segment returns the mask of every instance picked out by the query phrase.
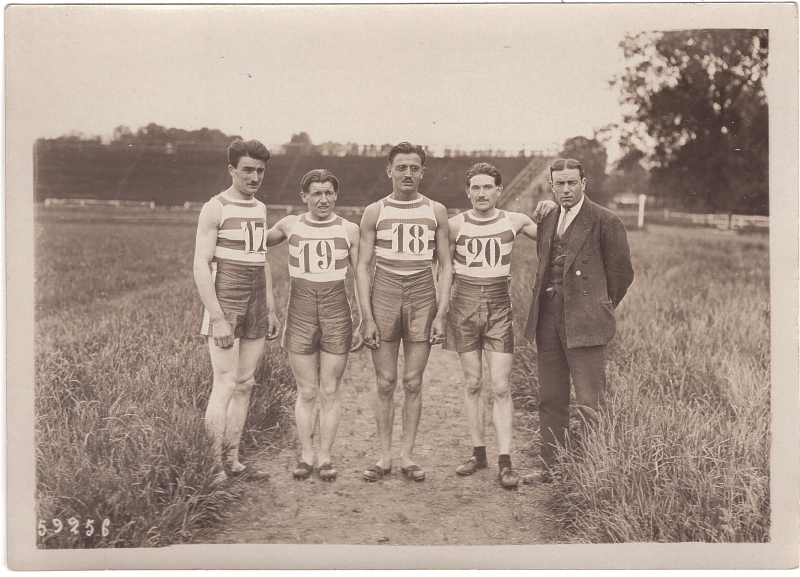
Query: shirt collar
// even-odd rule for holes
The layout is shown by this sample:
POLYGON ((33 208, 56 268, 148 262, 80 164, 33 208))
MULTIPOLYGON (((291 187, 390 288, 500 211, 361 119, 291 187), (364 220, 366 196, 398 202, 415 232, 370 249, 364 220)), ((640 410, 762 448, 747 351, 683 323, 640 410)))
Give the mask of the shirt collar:
MULTIPOLYGON (((578 214, 586 197, 585 198, 585 194, 583 194, 580 201, 575 205, 569 209, 569 215, 573 216, 578 214)), ((561 207, 561 216, 565 215, 565 211, 564 207, 561 207)))

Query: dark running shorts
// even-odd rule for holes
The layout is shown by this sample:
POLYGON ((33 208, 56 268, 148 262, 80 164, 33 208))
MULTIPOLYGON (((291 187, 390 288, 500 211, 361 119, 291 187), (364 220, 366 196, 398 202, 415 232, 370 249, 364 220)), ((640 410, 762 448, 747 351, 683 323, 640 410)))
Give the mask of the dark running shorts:
POLYGON ((294 353, 307 355, 322 351, 332 354, 347 354, 350 349, 353 332, 353 326, 350 307, 347 297, 344 281, 335 281, 320 283, 299 279, 291 279, 289 301, 284 331, 281 345, 287 350, 294 353))
POLYGON ((489 284, 480 284, 472 283, 457 275, 454 282, 447 318, 445 337, 443 348, 461 353, 469 352, 481 349, 503 353, 514 353, 514 332, 512 320, 512 311, 508 279, 489 284))
POLYGON ((371 294, 371 308, 381 339, 387 341, 396 341, 402 339, 407 342, 425 342, 429 340, 431 324, 436 315, 438 309, 432 272, 430 268, 408 276, 398 275, 376 265, 371 294))
MULTIPOLYGON (((268 319, 266 297, 266 282, 264 266, 251 266, 219 262, 213 262, 212 273, 217 299, 225 317, 234 333, 234 338, 247 338, 254 339, 266 337, 268 333, 268 319)), ((213 336, 213 329, 208 311, 206 309, 200 333, 206 336, 213 336)))

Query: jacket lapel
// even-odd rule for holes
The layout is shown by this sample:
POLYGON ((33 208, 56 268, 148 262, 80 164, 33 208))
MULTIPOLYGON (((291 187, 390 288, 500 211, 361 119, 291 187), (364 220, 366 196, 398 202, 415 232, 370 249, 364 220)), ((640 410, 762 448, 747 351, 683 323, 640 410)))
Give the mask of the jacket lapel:
POLYGON ((580 211, 573 222, 574 227, 572 232, 564 265, 564 273, 565 275, 576 257, 577 253, 588 237, 593 226, 593 211, 591 207, 591 202, 588 197, 584 197, 584 201, 580 211))

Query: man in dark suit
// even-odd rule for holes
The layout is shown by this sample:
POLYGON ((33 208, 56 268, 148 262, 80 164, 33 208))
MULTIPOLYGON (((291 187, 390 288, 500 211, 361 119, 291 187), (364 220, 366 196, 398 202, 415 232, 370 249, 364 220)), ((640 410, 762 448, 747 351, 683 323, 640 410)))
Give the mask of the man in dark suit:
POLYGON ((586 178, 580 162, 573 159, 558 159, 550 166, 550 183, 560 210, 553 211, 541 222, 537 250, 539 259, 525 335, 528 340, 535 342, 538 352, 539 410, 543 468, 523 478, 524 483, 551 482, 557 447, 565 445, 569 424, 570 377, 574 386, 584 432, 596 423, 604 407, 606 346, 616 332, 615 309, 625 295, 634 277, 625 227, 614 213, 585 197, 586 178))

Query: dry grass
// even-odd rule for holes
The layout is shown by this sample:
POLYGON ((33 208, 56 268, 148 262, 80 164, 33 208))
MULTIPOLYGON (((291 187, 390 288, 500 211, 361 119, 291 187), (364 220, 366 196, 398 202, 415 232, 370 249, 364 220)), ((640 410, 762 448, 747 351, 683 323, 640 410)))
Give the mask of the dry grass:
MULTIPOLYGON (((636 280, 617 311, 618 331, 608 354, 609 415, 595 434, 584 440, 584 456, 562 455, 563 480, 554 488, 552 507, 571 541, 588 543, 645 541, 760 542, 769 541, 770 359, 769 320, 769 258, 766 238, 719 236, 707 231, 653 227, 644 232, 629 233, 636 280)), ((516 401, 528 411, 536 411, 535 352, 527 344, 518 350, 514 375, 516 401)), ((516 254, 514 293, 518 319, 522 320, 530 299, 530 287, 525 285, 536 259, 529 250, 516 254)))

